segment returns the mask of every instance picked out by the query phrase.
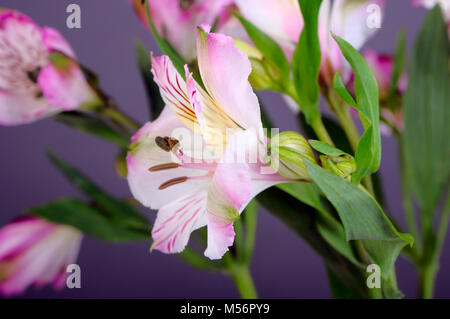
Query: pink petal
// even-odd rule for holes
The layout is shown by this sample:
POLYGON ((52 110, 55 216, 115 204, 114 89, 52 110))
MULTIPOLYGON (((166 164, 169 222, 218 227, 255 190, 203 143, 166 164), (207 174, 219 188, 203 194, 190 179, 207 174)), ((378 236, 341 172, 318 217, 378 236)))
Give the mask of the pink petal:
POLYGON ((248 77, 251 72, 251 65, 247 56, 238 49, 236 47, 232 38, 221 34, 207 33, 201 27, 198 32, 197 46, 199 67, 201 76, 207 90, 212 99, 216 101, 217 105, 235 122, 244 129, 253 129, 262 134, 262 125, 258 100, 251 87, 248 81, 248 77))
MULTIPOLYGON (((24 249, 12 259, 0 260, 0 267, 3 262, 6 262, 6 268, 11 267, 6 273, 6 277, 0 278, 0 294, 9 295, 18 294, 24 292, 27 287, 33 284, 40 285, 48 284, 52 283, 61 276, 61 271, 69 264, 75 262, 82 236, 80 232, 71 227, 51 224, 42 220, 35 219, 31 222, 47 227, 51 227, 51 231, 47 232, 45 236, 37 236, 39 233, 18 233, 14 236, 24 236, 28 238, 35 238, 34 242, 24 249)), ((23 226, 20 222, 16 224, 11 224, 11 227, 23 226)))
POLYGON ((51 106, 67 111, 79 108, 87 104, 94 104, 99 100, 93 90, 87 82, 80 68, 76 62, 67 57, 67 66, 60 68, 51 63, 42 69, 38 78, 38 82, 43 94, 47 99, 51 106))
POLYGON ((152 57, 152 72, 154 77, 154 81, 159 85, 161 95, 166 104, 171 107, 173 111, 184 125, 192 130, 199 130, 199 126, 195 112, 188 95, 185 80, 180 76, 167 56, 162 56, 160 57, 152 57))
POLYGON ((42 31, 42 39, 44 44, 47 49, 48 53, 55 51, 59 51, 68 56, 76 60, 76 56, 70 45, 66 40, 60 33, 58 30, 48 27, 44 27, 42 31))
POLYGON ((195 230, 206 225, 206 188, 187 195, 162 207, 158 212, 157 217, 152 232, 152 237, 154 241, 152 248, 160 251, 164 253, 178 253, 184 250, 189 240, 190 234, 195 230))
POLYGON ((0 125, 5 125, 10 126, 30 123, 48 116, 55 115, 58 111, 53 108, 49 107, 47 100, 42 97, 37 97, 21 94, 15 94, 12 92, 5 92, 0 89, 0 125))
POLYGON ((303 18, 297 1, 263 0, 235 0, 240 12, 244 17, 270 36, 281 45, 288 46, 293 50, 295 44, 298 40, 301 31, 303 27, 303 18))
POLYGON ((232 246, 234 241, 235 233, 233 227, 233 223, 224 223, 223 220, 217 218, 208 214, 207 221, 208 236, 207 239, 207 248, 204 253, 205 256, 213 260, 222 258, 224 254, 228 251, 228 247, 232 246))

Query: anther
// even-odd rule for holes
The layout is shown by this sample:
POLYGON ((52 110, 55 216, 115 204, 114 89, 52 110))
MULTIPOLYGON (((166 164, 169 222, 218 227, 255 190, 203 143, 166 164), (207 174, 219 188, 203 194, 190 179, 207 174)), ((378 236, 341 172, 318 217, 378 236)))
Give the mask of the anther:
POLYGON ((151 172, 153 172, 165 170, 174 169, 179 167, 180 165, 176 163, 166 163, 168 164, 163 164, 154 166, 149 168, 148 170, 151 172))
POLYGON ((161 137, 159 136, 155 138, 155 140, 156 144, 162 149, 167 152, 170 152, 178 143, 179 145, 179 141, 170 137, 161 137))
POLYGON ((188 180, 188 177, 184 176, 185 177, 180 177, 172 179, 164 183, 159 186, 159 190, 162 190, 174 185, 182 183, 188 180))

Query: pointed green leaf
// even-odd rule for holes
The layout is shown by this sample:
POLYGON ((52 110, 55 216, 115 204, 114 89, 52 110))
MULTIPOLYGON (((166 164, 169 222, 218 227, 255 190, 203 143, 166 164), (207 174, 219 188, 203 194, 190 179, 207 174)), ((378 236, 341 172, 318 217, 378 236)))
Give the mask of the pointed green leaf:
POLYGON ((359 52, 346 41, 335 35, 333 35, 347 61, 349 62, 353 70, 355 79, 355 85, 356 101, 361 119, 365 129, 365 132, 360 141, 355 157, 357 165, 357 170, 352 176, 352 183, 358 184, 365 175, 376 172, 380 164, 381 158, 381 141, 379 125, 379 97, 378 86, 375 78, 371 72, 369 67, 359 52))
POLYGON ((106 217, 98 210, 77 199, 63 199, 40 206, 34 207, 29 210, 28 214, 36 215, 49 221, 54 223, 72 226, 76 228, 85 234, 92 236, 105 241, 120 242, 150 240, 150 231, 140 228, 125 227, 114 222, 106 217))
POLYGON ((313 1, 309 0, 299 0, 299 3, 303 17, 304 25, 299 41, 293 55, 292 61, 293 75, 293 80, 300 104, 301 110, 305 113, 306 121, 310 124, 314 122, 320 117, 319 102, 320 89, 319 86, 319 74, 321 59, 321 53, 318 32, 318 21, 319 11, 322 1, 320 0, 313 1))
POLYGON ((412 245, 414 239, 408 234, 402 234, 397 231, 376 202, 372 197, 358 187, 310 162, 305 161, 310 176, 337 210, 344 227, 347 240, 361 240, 369 255, 372 262, 378 264, 381 268, 383 277, 387 278, 398 255, 403 247, 408 244, 412 245))
POLYGON ((148 221, 141 213, 128 203, 116 199, 102 191, 102 190, 78 170, 49 151, 48 156, 52 162, 67 179, 85 194, 93 201, 97 208, 101 210, 110 219, 119 224, 131 227, 142 227, 146 228, 148 221))
POLYGON ((343 98, 345 102, 356 109, 358 109, 358 105, 345 86, 339 73, 335 73, 334 79, 333 80, 333 84, 334 88, 339 95, 343 98))
POLYGON ((338 156, 345 155, 346 153, 336 148, 325 142, 320 141, 316 140, 309 140, 310 145, 317 151, 323 154, 331 156, 338 156))
POLYGON ((81 132, 91 135, 96 136, 114 143, 122 147, 126 147, 129 143, 129 140, 103 120, 90 114, 78 112, 79 111, 71 111, 69 112, 65 112, 55 115, 54 118, 59 122, 63 123, 80 131, 81 132))
POLYGON ((411 173, 412 189, 422 210, 432 212, 450 178, 450 167, 449 163, 450 153, 450 74, 449 70, 450 48, 446 26, 440 9, 438 5, 432 10, 428 12, 415 44, 410 65, 408 89, 404 98, 404 119, 405 123, 404 136, 404 152, 407 165, 411 173))

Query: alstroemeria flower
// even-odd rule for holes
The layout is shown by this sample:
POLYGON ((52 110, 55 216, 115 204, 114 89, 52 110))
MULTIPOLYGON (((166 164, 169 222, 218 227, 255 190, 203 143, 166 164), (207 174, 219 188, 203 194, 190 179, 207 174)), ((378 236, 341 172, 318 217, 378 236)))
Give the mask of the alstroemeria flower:
MULTIPOLYGON (((366 11, 370 4, 377 4, 383 10, 385 0, 335 0, 332 7, 329 0, 323 0, 319 15, 319 36, 322 54, 322 61, 321 74, 324 81, 329 82, 337 71, 344 71, 344 77, 349 75, 348 70, 343 70, 344 61, 338 46, 332 38, 330 31, 350 42, 356 49, 360 49, 364 44, 378 29, 368 27, 367 20, 370 13, 366 11)), ((278 42, 289 56, 291 56, 298 40, 304 24, 298 0, 234 0, 243 16, 278 42)))
POLYGON ((167 56, 152 58, 152 71, 163 98, 167 105, 158 119, 145 125, 133 138, 133 143, 127 159, 129 185, 134 196, 145 206, 159 210, 152 232, 153 248, 165 253, 180 253, 187 245, 191 232, 206 225, 208 229, 206 256, 212 259, 220 259, 233 243, 234 235, 233 222, 253 197, 265 188, 287 180, 276 173, 261 160, 261 156, 251 159, 251 154, 261 155, 266 149, 267 140, 263 135, 259 103, 248 81, 252 69, 248 57, 236 48, 232 38, 223 34, 211 33, 206 25, 198 30, 197 49, 200 74, 204 84, 204 90, 193 78, 186 68, 186 81, 180 76, 167 56), (183 132, 181 139, 177 133, 183 132))
MULTIPOLYGON (((196 58, 196 27, 203 23, 211 25, 218 21, 217 27, 219 31, 223 27, 224 27, 230 16, 226 8, 233 4, 233 0, 148 0, 151 18, 154 25, 160 35, 172 45, 175 49, 187 62, 193 62, 196 58)), ((141 0, 128 0, 132 3, 136 13, 143 24, 148 27, 145 5, 141 0)))
POLYGON ((57 225, 35 217, 24 217, 9 224, 0 230, 0 293, 7 296, 23 293, 30 285, 40 286, 52 284, 55 289, 60 289, 64 287, 67 274, 66 270, 67 266, 76 262, 82 238, 82 233, 75 229, 69 226, 57 225))
POLYGON ((412 0, 412 4, 415 6, 419 6, 420 5, 428 9, 432 9, 436 4, 440 5, 444 15, 445 20, 447 23, 447 28, 450 39, 450 1, 448 0, 412 0))
POLYGON ((70 46, 57 30, 47 27, 41 28, 33 22, 30 18, 23 14, 12 10, 2 10, 0 14, 0 125, 15 125, 27 123, 66 110, 71 110, 79 107, 83 104, 97 100, 96 95, 87 83, 80 68, 74 59, 74 54, 70 46))

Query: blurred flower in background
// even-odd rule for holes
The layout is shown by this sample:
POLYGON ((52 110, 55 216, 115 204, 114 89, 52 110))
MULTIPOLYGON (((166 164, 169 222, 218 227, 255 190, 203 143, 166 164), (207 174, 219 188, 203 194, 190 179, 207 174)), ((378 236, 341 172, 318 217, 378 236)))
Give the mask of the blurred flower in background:
POLYGON ((23 217, 7 225, 0 230, 0 293, 7 296, 22 293, 31 285, 38 287, 45 285, 51 285, 56 289, 64 288, 67 275, 66 267, 76 262, 82 239, 82 233, 72 227, 54 224, 35 217, 23 217))
MULTIPOLYGON (((328 0, 324 0, 321 5, 319 17, 319 37, 322 54, 321 79, 326 84, 330 84, 336 71, 342 71, 344 82, 350 76, 349 69, 344 61, 340 50, 337 44, 331 37, 331 31, 351 43, 356 49, 360 49, 368 39, 376 33, 378 29, 370 27, 367 23, 369 13, 367 9, 370 4, 377 4, 381 10, 381 20, 385 2, 384 0, 337 0, 332 3, 328 0)), ((297 0, 235 0, 239 10, 244 17, 270 36, 282 46, 290 58, 303 28, 303 17, 297 0)))
MULTIPOLYGON (((223 31, 224 28, 230 28, 226 24, 230 21, 231 15, 226 9, 233 4, 233 0, 149 0, 150 15, 153 23, 159 34, 172 45, 175 49, 186 61, 191 62, 195 60, 196 56, 196 30, 197 26, 203 23, 214 25, 217 31, 223 31)), ((149 28, 147 20, 145 5, 141 0, 129 0, 142 23, 149 28)))
POLYGON ((11 10, 1 10, 0 15, 0 125, 16 125, 30 122, 55 114, 64 110, 71 110, 79 107, 86 103, 95 103, 97 97, 86 81, 80 68, 75 60, 75 56, 70 46, 57 30, 47 27, 41 28, 32 21, 27 15, 11 10))

